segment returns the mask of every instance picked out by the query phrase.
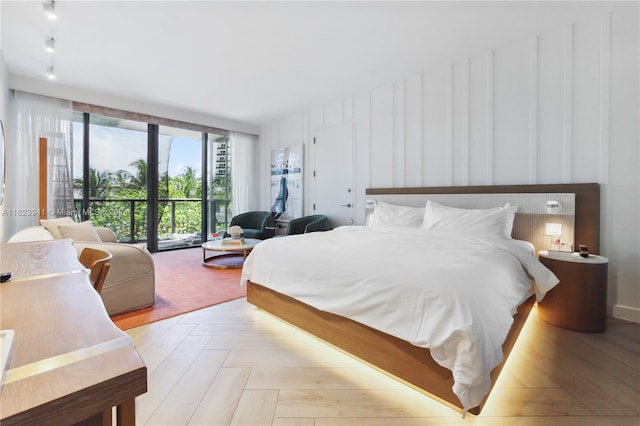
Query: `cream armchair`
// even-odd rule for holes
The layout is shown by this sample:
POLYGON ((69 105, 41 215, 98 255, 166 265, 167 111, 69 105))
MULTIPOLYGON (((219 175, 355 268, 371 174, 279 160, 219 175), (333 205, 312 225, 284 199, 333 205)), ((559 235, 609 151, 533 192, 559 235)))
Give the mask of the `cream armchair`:
MULTIPOLYGON (((100 238, 100 242, 94 241, 87 242, 74 240, 73 245, 79 255, 84 247, 92 247, 107 251, 112 254, 111 265, 107 278, 100 294, 102 298, 107 311, 110 316, 119 314, 154 305, 155 301, 155 269, 152 256, 142 244, 135 244, 117 243, 115 234, 109 228, 95 227, 94 229, 100 238)), ((17 233, 9 239, 9 243, 24 241, 55 240, 54 233, 41 226, 27 228, 17 233)))

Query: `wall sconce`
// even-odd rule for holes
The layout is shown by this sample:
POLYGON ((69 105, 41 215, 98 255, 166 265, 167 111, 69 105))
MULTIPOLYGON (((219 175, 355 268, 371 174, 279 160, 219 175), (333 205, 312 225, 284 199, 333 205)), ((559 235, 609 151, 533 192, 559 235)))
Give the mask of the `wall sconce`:
POLYGON ((561 213, 562 208, 562 204, 558 201, 552 200, 550 200, 546 202, 546 210, 548 214, 557 214, 561 213))

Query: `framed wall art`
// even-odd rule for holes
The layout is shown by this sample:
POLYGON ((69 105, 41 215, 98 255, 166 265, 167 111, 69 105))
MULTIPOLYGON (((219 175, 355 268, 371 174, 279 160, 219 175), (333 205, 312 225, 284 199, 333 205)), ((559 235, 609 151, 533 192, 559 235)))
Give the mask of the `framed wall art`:
POLYGON ((271 151, 271 165, 270 169, 271 177, 271 213, 274 218, 284 220, 302 217, 303 197, 303 144, 300 145, 275 149, 271 151))

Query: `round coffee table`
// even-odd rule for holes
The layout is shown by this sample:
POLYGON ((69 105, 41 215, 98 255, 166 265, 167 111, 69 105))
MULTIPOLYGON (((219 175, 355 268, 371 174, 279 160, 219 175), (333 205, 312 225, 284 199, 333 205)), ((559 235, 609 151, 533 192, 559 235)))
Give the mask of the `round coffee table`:
POLYGON ((202 265, 206 267, 218 269, 235 269, 242 268, 245 259, 248 254, 261 240, 245 238, 241 244, 225 244, 220 240, 216 240, 208 241, 202 244, 203 256, 202 265), (219 253, 207 257, 207 251, 219 253))

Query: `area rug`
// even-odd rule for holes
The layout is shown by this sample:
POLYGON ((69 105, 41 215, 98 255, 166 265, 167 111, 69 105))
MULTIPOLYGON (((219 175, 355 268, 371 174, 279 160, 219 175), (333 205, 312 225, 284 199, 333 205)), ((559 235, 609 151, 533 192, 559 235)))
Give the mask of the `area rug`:
POLYGON ((219 270, 203 267, 201 263, 202 259, 202 249, 198 247, 189 249, 166 251, 152 254, 155 265, 156 291, 155 306, 111 317, 113 321, 120 329, 125 330, 199 309, 246 296, 246 287, 240 285, 241 269, 225 269, 219 270))

